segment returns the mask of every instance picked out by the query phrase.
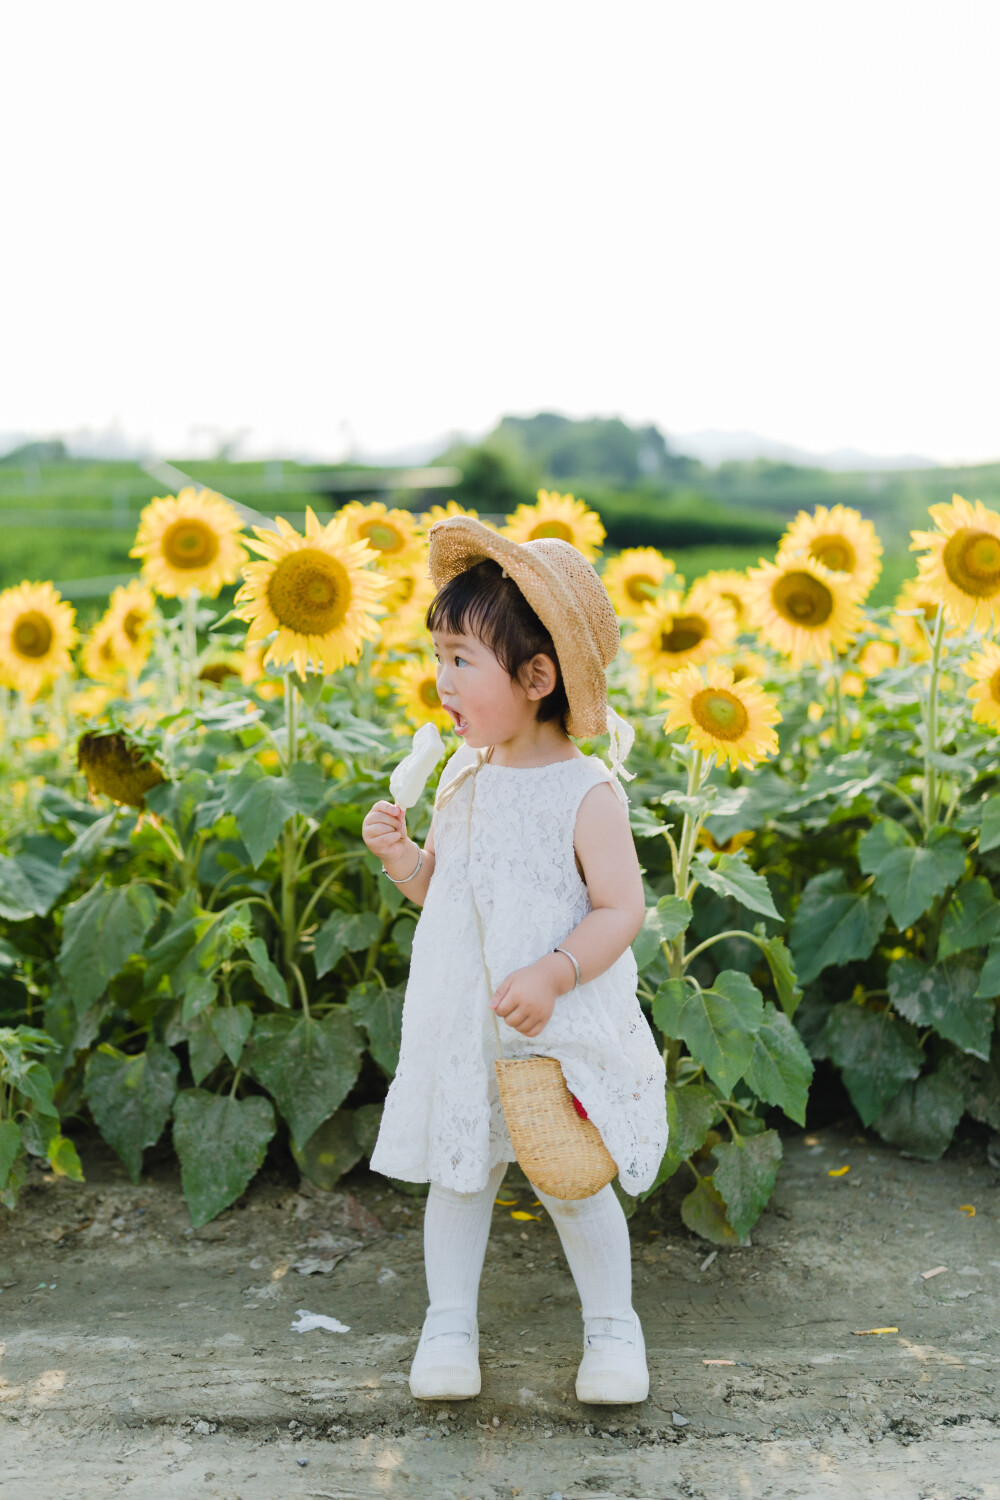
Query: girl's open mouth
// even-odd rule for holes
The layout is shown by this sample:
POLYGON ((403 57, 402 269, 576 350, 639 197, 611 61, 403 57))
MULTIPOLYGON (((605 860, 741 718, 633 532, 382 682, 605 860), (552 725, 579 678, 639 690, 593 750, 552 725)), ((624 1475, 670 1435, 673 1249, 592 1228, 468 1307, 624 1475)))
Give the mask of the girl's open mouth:
POLYGON ((443 705, 453 721, 456 734, 460 736, 464 735, 467 730, 467 723, 462 715, 455 709, 447 705, 443 705))

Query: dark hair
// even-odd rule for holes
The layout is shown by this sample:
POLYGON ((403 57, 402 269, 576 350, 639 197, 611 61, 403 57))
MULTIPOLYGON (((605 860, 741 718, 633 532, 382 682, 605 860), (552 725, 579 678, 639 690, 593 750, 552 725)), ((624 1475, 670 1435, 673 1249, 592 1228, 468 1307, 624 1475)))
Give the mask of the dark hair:
POLYGON ((558 720, 565 729, 569 706, 559 661, 552 637, 517 586, 494 559, 482 559, 444 584, 431 603, 426 616, 428 630, 474 635, 490 649, 513 680, 518 680, 520 669, 537 654, 547 654, 555 664, 557 679, 555 688, 539 701, 537 715, 538 722, 558 720))

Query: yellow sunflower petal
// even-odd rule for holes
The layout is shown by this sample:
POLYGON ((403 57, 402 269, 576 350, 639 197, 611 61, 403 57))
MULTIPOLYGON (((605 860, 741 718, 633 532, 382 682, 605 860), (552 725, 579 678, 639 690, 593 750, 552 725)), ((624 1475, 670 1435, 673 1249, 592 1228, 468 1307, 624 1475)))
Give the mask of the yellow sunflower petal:
POLYGON ((623 619, 635 619, 646 605, 654 600, 659 589, 666 583, 678 587, 674 562, 652 547, 626 548, 616 556, 606 561, 602 571, 602 579, 617 614, 623 619))
POLYGON ((968 691, 967 696, 973 703, 972 717, 975 722, 981 723, 1000 732, 1000 645, 987 641, 980 652, 973 656, 963 667, 963 671, 974 680, 974 685, 968 691))
POLYGON ((506 520, 507 524, 501 529, 503 534, 516 541, 523 542, 545 538, 555 538, 567 541, 591 561, 596 557, 606 534, 605 529, 598 514, 587 506, 585 502, 572 496, 539 490, 536 505, 521 504, 506 520))
POLYGON ((47 683, 72 670, 70 651, 76 643, 75 612, 50 583, 32 583, 25 581, 0 593, 0 672, 9 684, 33 699, 47 683))
POLYGON ((986 632, 1000 616, 1000 516, 977 500, 971 504, 956 493, 951 503, 932 506, 929 512, 937 527, 932 531, 912 531, 910 549, 922 552, 918 564, 920 582, 943 607, 950 623, 962 631, 972 624, 986 632))
POLYGON ((687 729, 687 741, 707 756, 714 755, 719 766, 728 759, 730 767, 750 766, 778 751, 778 739, 773 727, 781 718, 775 698, 757 686, 752 677, 736 683, 732 670, 716 662, 710 662, 704 672, 692 664, 673 675, 666 689, 667 713, 664 725, 664 734, 680 729, 687 729))
POLYGON ((123 666, 132 676, 138 676, 148 657, 152 644, 156 605, 153 591, 136 579, 126 586, 114 588, 105 618, 114 633, 116 653, 123 666))
POLYGON ((415 518, 411 513, 400 509, 388 509, 383 502, 350 502, 338 514, 351 541, 366 542, 375 555, 375 561, 380 568, 391 571, 411 569, 417 565, 426 553, 415 518))
POLYGON ((811 514, 801 510, 779 544, 778 559, 817 561, 831 571, 848 578, 858 601, 867 596, 880 574, 882 546, 872 522, 862 518, 858 510, 838 504, 831 509, 819 505, 811 514))
POLYGON ((739 570, 722 570, 712 570, 698 578, 691 586, 689 597, 693 605, 697 607, 707 600, 720 599, 733 609, 739 631, 750 629, 749 614, 750 588, 746 574, 739 570))
POLYGON ((452 728, 452 719, 443 708, 437 690, 437 661, 432 655, 428 654, 403 664, 393 664, 387 671, 397 702, 403 709, 409 723, 415 727, 431 722, 441 729, 452 728))
POLYGON ((291 662, 302 676, 310 669, 329 674, 358 658, 364 641, 377 639, 379 629, 375 611, 389 581, 368 565, 374 555, 366 543, 350 540, 346 522, 338 517, 324 527, 315 528, 309 537, 284 533, 271 539, 271 561, 246 564, 243 570, 244 582, 236 596, 236 615, 249 623, 247 648, 278 632, 263 657, 263 664, 291 662))
POLYGON ((105 617, 94 626, 84 643, 81 653, 81 662, 84 670, 89 677, 99 682, 109 682, 122 675, 123 665, 117 649, 117 636, 112 623, 105 617))
POLYGON ((790 659, 794 666, 807 661, 819 662, 846 648, 863 623, 854 586, 842 574, 832 572, 816 561, 807 559, 784 560, 780 554, 773 564, 761 559, 760 567, 748 569, 751 617, 763 640, 790 659))
POLYGON ((730 606, 715 599, 704 599, 700 608, 694 608, 689 597, 685 599, 678 593, 670 593, 645 606, 636 618, 636 629, 623 643, 645 676, 657 684, 664 684, 674 672, 687 665, 698 665, 732 646, 737 632, 735 616, 730 606))
POLYGON ((153 499, 142 511, 136 541, 129 555, 141 558, 143 575, 148 585, 164 597, 184 597, 196 590, 205 597, 215 597, 223 586, 236 580, 242 563, 246 562, 246 553, 240 543, 240 518, 232 505, 221 496, 211 491, 185 487, 176 496, 153 499))

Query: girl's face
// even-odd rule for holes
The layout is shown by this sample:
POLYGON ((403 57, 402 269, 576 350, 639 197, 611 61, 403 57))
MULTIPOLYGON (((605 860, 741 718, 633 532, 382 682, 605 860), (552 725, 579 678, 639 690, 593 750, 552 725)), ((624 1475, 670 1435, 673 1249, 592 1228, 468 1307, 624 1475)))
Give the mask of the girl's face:
POLYGON ((475 749, 504 744, 516 738, 536 718, 537 704, 518 681, 513 680, 491 650, 476 636, 433 631, 432 637, 438 662, 437 685, 442 705, 452 718, 456 734, 475 749))

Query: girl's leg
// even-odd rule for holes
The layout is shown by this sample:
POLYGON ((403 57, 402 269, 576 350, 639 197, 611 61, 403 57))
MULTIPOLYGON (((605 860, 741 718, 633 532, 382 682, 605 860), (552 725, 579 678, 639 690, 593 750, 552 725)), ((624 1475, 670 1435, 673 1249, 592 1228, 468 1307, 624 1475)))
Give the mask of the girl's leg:
POLYGON ((491 1171, 486 1187, 479 1193, 462 1194, 432 1183, 427 1196, 424 1223, 425 1266, 429 1303, 409 1378, 411 1394, 420 1399, 462 1399, 477 1395, 482 1385, 478 1360, 478 1292, 495 1197, 508 1165, 500 1163, 491 1171))
POLYGON ((610 1184, 588 1199, 560 1201, 535 1188, 537 1196, 553 1218, 580 1297, 584 1329, 584 1356, 577 1379, 577 1394, 581 1400, 608 1403, 642 1401, 649 1392, 642 1329, 632 1306, 631 1251, 627 1220, 610 1184))
POLYGON ((461 1194, 435 1183, 430 1184, 424 1218, 424 1254, 429 1303, 425 1327, 430 1338, 458 1336, 458 1342, 467 1343, 472 1321, 476 1319, 479 1285, 490 1228, 495 1197, 506 1171, 507 1162, 500 1162, 492 1171, 485 1188, 479 1193, 461 1194))

